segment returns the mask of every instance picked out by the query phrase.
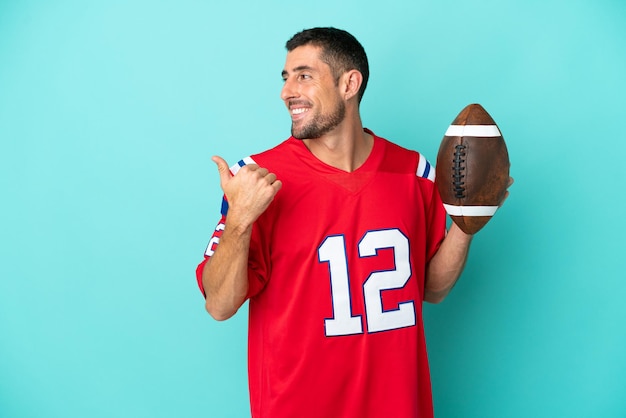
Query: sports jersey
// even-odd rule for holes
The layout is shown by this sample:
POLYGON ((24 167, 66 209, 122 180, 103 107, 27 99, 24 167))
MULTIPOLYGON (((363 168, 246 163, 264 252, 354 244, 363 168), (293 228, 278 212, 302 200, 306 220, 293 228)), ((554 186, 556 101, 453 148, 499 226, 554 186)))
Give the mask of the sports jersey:
MULTIPOLYGON (((373 150, 362 166, 350 173, 325 164, 312 155, 303 142, 291 137, 274 148, 243 160, 230 170, 236 175, 239 166, 254 162, 274 173, 283 184, 268 208, 253 225, 249 256, 249 329, 248 352, 251 410, 253 418, 346 418, 433 417, 432 397, 422 317, 422 305, 426 264, 437 250, 445 235, 445 213, 434 183, 434 169, 421 154, 405 149, 366 130, 374 136, 373 150)), ((223 201, 222 216, 197 272, 197 279, 202 291, 201 273, 206 260, 215 250, 224 227, 228 204, 223 201)))

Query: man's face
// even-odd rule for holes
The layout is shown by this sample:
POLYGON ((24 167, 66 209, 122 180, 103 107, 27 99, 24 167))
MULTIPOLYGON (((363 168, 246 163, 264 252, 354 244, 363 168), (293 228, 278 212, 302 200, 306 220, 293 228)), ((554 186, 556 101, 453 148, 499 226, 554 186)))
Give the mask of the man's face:
POLYGON ((289 110, 292 120, 291 132, 294 137, 300 139, 307 139, 318 138, 331 131, 344 120, 345 112, 345 105, 339 93, 339 88, 330 68, 327 64, 320 60, 319 56, 321 48, 309 45, 305 45, 296 48, 287 54, 285 67, 282 73, 284 84, 281 93, 281 97, 289 110))

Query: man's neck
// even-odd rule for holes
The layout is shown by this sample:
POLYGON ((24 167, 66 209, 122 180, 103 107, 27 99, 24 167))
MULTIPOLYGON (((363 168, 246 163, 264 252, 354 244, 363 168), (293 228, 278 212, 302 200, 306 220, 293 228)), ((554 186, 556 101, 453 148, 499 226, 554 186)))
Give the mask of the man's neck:
POLYGON ((319 138, 302 140, 314 156, 326 164, 346 172, 352 172, 359 168, 368 158, 372 150, 374 141, 373 136, 363 130, 360 118, 353 119, 355 123, 347 123, 347 119, 332 131, 319 138))

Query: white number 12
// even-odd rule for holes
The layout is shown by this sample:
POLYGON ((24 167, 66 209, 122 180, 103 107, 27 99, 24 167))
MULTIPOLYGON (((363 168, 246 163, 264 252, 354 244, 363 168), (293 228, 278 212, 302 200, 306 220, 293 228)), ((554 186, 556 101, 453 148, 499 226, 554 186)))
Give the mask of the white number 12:
MULTIPOLYGON (((363 258, 377 255, 377 250, 390 248, 394 250, 395 269, 391 270, 372 272, 365 281, 363 285, 364 302, 368 333, 384 331, 413 326, 416 322, 414 301, 400 302, 395 310, 383 310, 381 291, 383 290, 398 289, 405 286, 411 275, 411 268, 409 256, 409 242, 405 235, 398 229, 368 231, 358 244, 359 257, 363 258)), ((363 333, 362 319, 360 315, 352 316, 351 299, 345 240, 342 235, 333 235, 326 238, 318 249, 319 262, 329 262, 329 268, 333 309, 333 317, 325 319, 326 336, 335 336, 357 334, 363 333)))

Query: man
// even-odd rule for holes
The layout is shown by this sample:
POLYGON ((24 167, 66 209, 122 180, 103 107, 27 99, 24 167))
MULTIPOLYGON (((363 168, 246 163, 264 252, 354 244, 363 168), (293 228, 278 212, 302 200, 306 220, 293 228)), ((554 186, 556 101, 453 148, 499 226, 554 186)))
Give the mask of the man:
POLYGON ((245 159, 231 169, 221 157, 214 157, 225 197, 220 221, 197 272, 198 283, 206 298, 206 309, 217 321, 229 318, 249 299, 249 382, 252 416, 256 418, 409 417, 432 417, 432 400, 422 318, 422 300, 438 303, 447 295, 463 270, 472 238, 453 224, 447 234, 445 228, 446 215, 433 182, 434 170, 421 154, 401 148, 363 128, 358 108, 369 77, 367 58, 361 45, 350 33, 332 28, 316 28, 300 32, 288 41, 281 96, 292 118, 291 137, 272 149, 245 159))

